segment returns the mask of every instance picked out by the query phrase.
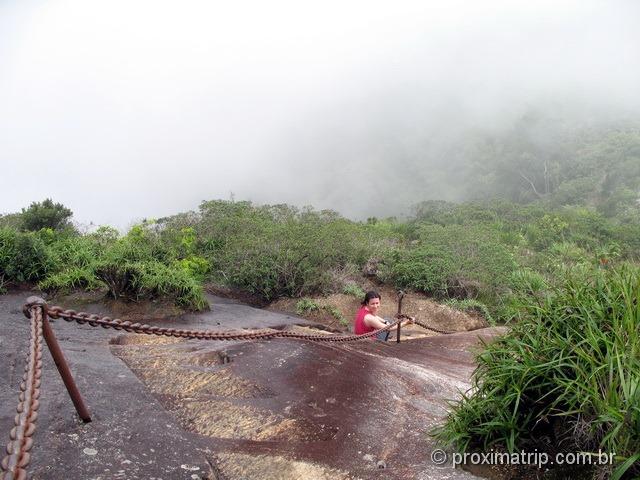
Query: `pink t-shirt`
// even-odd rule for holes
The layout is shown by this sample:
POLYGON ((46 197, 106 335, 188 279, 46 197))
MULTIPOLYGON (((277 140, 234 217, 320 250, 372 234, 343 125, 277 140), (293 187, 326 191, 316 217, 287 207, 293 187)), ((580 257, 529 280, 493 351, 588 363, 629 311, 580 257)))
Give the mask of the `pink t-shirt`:
POLYGON ((373 327, 367 326, 364 321, 364 317, 371 312, 365 307, 367 306, 362 306, 358 311, 355 318, 354 325, 354 333, 359 335, 360 334, 369 333, 377 330, 373 327))

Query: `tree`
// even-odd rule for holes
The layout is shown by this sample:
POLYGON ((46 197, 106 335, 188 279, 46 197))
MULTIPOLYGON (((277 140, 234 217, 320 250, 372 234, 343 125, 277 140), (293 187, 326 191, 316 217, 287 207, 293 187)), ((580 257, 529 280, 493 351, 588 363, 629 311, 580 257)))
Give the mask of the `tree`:
POLYGON ((0 215, 0 228, 7 227, 15 230, 19 230, 22 225, 22 217, 20 213, 10 213, 8 214, 0 215))
POLYGON ((70 219, 74 213, 60 203, 55 203, 50 199, 46 199, 41 202, 34 202, 27 208, 22 208, 22 226, 23 230, 32 231, 38 231, 43 228, 50 228, 57 231, 61 231, 71 227, 70 219))

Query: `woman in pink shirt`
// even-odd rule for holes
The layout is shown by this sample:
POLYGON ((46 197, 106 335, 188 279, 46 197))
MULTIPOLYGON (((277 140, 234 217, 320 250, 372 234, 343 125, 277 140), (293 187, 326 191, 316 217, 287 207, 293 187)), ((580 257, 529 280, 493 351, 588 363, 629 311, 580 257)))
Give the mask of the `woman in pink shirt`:
MULTIPOLYGON (((379 293, 375 291, 368 291, 365 296, 361 306, 356 315, 354 325, 354 334, 360 334, 369 333, 385 327, 389 322, 377 315, 381 305, 381 297, 379 293)), ((389 335, 389 331, 378 333, 378 338, 386 341, 389 335)), ((401 324, 412 323, 411 319, 402 322, 401 324)))

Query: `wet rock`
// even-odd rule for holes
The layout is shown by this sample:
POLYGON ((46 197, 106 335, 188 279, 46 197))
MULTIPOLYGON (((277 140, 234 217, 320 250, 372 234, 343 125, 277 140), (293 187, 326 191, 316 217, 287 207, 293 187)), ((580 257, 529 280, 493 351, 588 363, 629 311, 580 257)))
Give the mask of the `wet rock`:
MULTIPOLYGON (((408 478, 461 480, 475 478, 461 469, 434 473, 425 466, 433 447, 424 432, 446 414, 446 400, 469 388, 469 377, 475 367, 470 349, 482 334, 488 338, 500 333, 496 329, 424 338, 386 346, 373 342, 327 345, 288 339, 265 341, 219 343, 168 337, 123 335, 127 340, 113 341, 120 334, 110 330, 82 328, 62 321, 54 327, 84 396, 96 418, 89 424, 55 420, 76 415, 50 358, 44 354, 43 397, 49 400, 41 405, 38 428, 56 441, 35 441, 30 470, 33 478, 64 478, 69 469, 78 469, 77 478, 105 478, 105 467, 111 467, 109 478, 208 478, 219 480, 248 480, 310 478, 318 480, 368 479, 401 480, 408 478), (176 468, 182 466, 200 466, 198 471, 176 468), (286 358, 286 368, 273 368, 286 358), (228 364, 219 351, 235 361, 228 364)), ((268 326, 285 323, 282 315, 253 309, 239 304, 223 304, 218 310, 159 322, 160 326, 209 329, 222 317, 226 328, 268 326)), ((9 319, 0 323, 0 334, 16 342, 0 342, 0 359, 6 366, 29 346, 22 314, 12 317, 6 310, 24 302, 22 294, 0 298, 0 311, 9 319)), ((15 375, 0 383, 1 409, 8 426, 15 413, 15 404, 3 400, 14 397, 19 377, 15 375)), ((104 305, 94 305, 89 311, 104 315, 104 305)))

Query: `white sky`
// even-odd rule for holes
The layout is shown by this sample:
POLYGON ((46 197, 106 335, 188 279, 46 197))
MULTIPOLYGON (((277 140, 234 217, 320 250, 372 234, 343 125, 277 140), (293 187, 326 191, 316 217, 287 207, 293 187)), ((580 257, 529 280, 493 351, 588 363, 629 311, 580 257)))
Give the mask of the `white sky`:
POLYGON ((202 200, 230 197, 272 203, 289 203, 336 209, 349 216, 395 213, 410 203, 435 196, 447 197, 446 192, 419 188, 438 179, 438 172, 429 169, 428 150, 461 125, 501 124, 538 102, 571 102, 615 109, 636 109, 640 104, 640 9, 635 1, 352 1, 159 1, 113 0, 5 1, 0 4, 0 213, 14 212, 48 196, 74 210, 76 221, 125 227, 140 218, 154 218, 196 208, 202 200), (394 172, 399 158, 423 166, 418 185, 407 185, 394 172))

